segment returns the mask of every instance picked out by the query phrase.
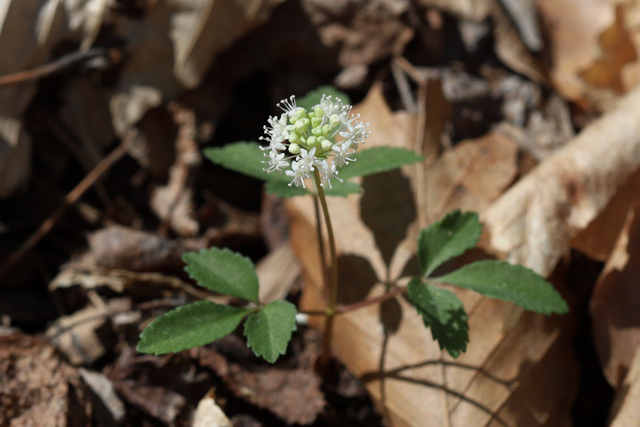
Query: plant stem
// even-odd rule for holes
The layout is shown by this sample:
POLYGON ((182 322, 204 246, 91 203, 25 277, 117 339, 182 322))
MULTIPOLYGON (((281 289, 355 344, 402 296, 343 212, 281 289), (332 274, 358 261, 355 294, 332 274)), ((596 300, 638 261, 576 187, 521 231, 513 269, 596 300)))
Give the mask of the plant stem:
MULTIPOLYGON (((331 360, 331 346, 334 318, 336 311, 338 283, 338 269, 336 248, 334 234, 327 204, 326 197, 321 182, 319 172, 315 168, 314 175, 318 198, 321 204, 325 221, 329 243, 330 258, 331 258, 329 281, 328 286, 329 298, 327 308, 327 316, 325 320, 325 325, 323 339, 322 352, 318 361, 318 368, 322 371, 326 369, 329 365, 331 360)), ((316 226, 321 227, 320 222, 316 226)))
POLYGON ((319 199, 317 193, 314 197, 314 207, 316 222, 318 224, 317 229, 317 236, 319 247, 319 252, 322 265, 323 280, 325 285, 326 292, 329 292, 329 273, 326 267, 326 257, 324 241, 321 224, 320 207, 319 199))

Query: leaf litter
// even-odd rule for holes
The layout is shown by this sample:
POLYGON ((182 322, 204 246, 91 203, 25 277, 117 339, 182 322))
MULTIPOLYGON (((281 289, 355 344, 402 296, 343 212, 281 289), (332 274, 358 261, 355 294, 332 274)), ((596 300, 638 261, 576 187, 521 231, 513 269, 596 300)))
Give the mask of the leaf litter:
MULTIPOLYGON (((568 1, 370 1, 134 2, 10 1, 0 23, 5 47, 0 73, 25 84, 3 86, 0 101, 0 253, 4 259, 1 282, 3 323, 13 323, 25 332, 3 328, 3 389, 0 422, 35 423, 55 400, 56 425, 194 425, 204 410, 222 425, 382 425, 381 416, 396 425, 567 425, 590 410, 581 395, 599 396, 604 412, 588 419, 614 425, 638 425, 632 403, 637 389, 637 344, 633 278, 638 166, 637 130, 637 4, 588 1, 574 14, 568 1), (240 332, 208 347, 164 357, 135 354, 139 331, 151 318, 198 298, 237 304, 198 287, 182 272, 181 253, 212 246, 238 249, 257 262, 260 280, 269 284, 259 295, 266 302, 286 296, 308 308, 322 309, 314 241, 312 208, 300 201, 273 203, 256 182, 200 162, 201 144, 220 147, 229 142, 255 139, 274 99, 310 90, 326 82, 348 89, 374 132, 365 147, 387 145, 412 149, 425 157, 424 164, 361 179, 365 195, 330 201, 334 215, 342 215, 341 259, 362 274, 345 298, 380 295, 385 277, 397 278, 411 270, 418 231, 454 209, 476 210, 485 224, 482 246, 452 263, 496 257, 523 263, 548 277, 563 293, 576 292, 571 315, 545 319, 455 288, 469 315, 470 345, 457 360, 441 353, 403 298, 340 317, 335 352, 341 364, 330 378, 319 378, 312 369, 318 349, 318 332, 300 324, 291 350, 274 366, 258 363, 250 351, 239 346, 240 332), (566 271, 576 264, 571 249, 606 264, 601 276, 594 274, 576 283, 566 271), (78 51, 88 53, 68 68, 40 72, 37 82, 23 73, 78 51), (586 337, 602 364, 578 367, 585 359, 571 343, 574 332, 586 337), (619 394, 614 407, 607 404, 608 388, 587 389, 585 376, 606 378, 619 394), (101 179, 93 172, 118 139, 123 155, 107 163, 101 179), (593 337, 578 315, 590 300, 593 337), (15 258, 16 250, 30 235, 37 238, 15 258), (76 192, 71 189, 87 175, 96 175, 76 192), (109 54, 88 55, 95 45, 109 54), (400 209, 391 212, 384 202, 390 200, 400 209), (361 214, 373 206, 377 215, 361 214)), ((444 275, 453 264, 440 266, 444 275)))

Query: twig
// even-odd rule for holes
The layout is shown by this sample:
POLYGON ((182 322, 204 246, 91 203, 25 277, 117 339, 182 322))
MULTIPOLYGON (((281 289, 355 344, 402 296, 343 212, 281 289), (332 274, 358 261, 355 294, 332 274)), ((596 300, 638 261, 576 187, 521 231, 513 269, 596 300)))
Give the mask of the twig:
POLYGON ((11 254, 0 267, 0 278, 4 275, 11 266, 19 260, 35 246, 54 226, 71 205, 77 202, 80 197, 114 164, 123 157, 127 151, 125 142, 123 142, 118 146, 101 161, 95 167, 73 190, 66 195, 62 203, 18 249, 11 254))
POLYGON ((29 83, 42 78, 50 76, 63 71, 83 62, 99 57, 107 56, 113 62, 120 62, 121 54, 117 49, 94 48, 83 52, 75 52, 65 55, 54 61, 39 67, 29 70, 22 71, 4 76, 0 76, 0 87, 14 85, 29 83))

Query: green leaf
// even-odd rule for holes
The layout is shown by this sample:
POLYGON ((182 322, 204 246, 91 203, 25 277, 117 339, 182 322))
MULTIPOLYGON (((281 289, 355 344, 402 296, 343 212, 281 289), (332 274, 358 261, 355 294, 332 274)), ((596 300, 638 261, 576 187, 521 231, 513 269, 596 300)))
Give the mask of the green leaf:
POLYGON ((321 98, 323 94, 329 95, 334 98, 338 98, 345 104, 351 104, 351 101, 348 95, 329 85, 325 85, 307 93, 305 96, 297 100, 297 106, 304 108, 308 111, 311 111, 314 106, 320 103, 321 98))
POLYGON ((411 151, 402 148, 384 147, 376 147, 368 149, 359 150, 350 157, 357 160, 342 167, 339 171, 339 177, 345 179, 361 176, 366 176, 392 170, 408 164, 414 163, 422 160, 422 157, 411 151))
POLYGON ((289 182, 288 178, 285 174, 273 173, 269 174, 262 169, 266 166, 262 162, 267 160, 258 143, 241 141, 236 143, 228 144, 223 147, 217 148, 208 148, 204 150, 204 155, 214 163, 237 172, 262 180, 269 181, 280 181, 289 182))
POLYGON ((140 335, 141 340, 138 344, 138 352, 150 354, 161 354, 193 348, 208 344, 233 332, 245 316, 255 310, 222 305, 207 301, 199 301, 188 305, 177 308, 155 319, 140 335))
POLYGON ((258 312, 250 316, 245 323, 244 328, 244 334, 247 338, 247 345, 251 348, 257 356, 261 356, 266 360, 271 363, 275 362, 281 354, 285 354, 288 344, 291 339, 292 333, 296 328, 296 309, 294 305, 286 301, 279 300, 271 303, 264 307, 258 312))
POLYGON ((195 252, 187 252, 183 254, 182 259, 186 264, 185 269, 194 280, 201 286, 218 293, 239 297, 255 303, 259 302, 258 292, 259 282, 253 263, 247 258, 227 249, 211 248, 195 252))
POLYGON ((347 182, 342 183, 342 182, 333 179, 332 184, 332 189, 327 184, 323 188, 327 196, 334 196, 345 197, 350 194, 360 194, 361 190, 361 186, 355 183, 347 182))
POLYGON ((422 274, 427 277, 439 266, 450 259, 463 253, 467 250, 475 247, 482 233, 482 226, 479 221, 477 214, 472 212, 463 213, 459 211, 455 211, 448 214, 441 220, 422 230, 418 239, 418 253, 422 274))
POLYGON ((408 285, 408 296, 422 317, 426 327, 431 328, 433 338, 438 341, 441 350, 446 350, 453 358, 457 358, 460 354, 466 350, 466 346, 469 341, 468 330, 468 318, 461 301, 450 291, 432 286, 415 277, 408 285))
POLYGON ((510 264, 504 261, 488 260, 469 264, 449 274, 429 280, 436 282, 447 283, 473 290, 485 296, 512 302, 528 310, 544 314, 557 313, 561 314, 569 312, 567 304, 553 286, 542 277, 531 270, 522 266, 510 264))
POLYGON ((312 194, 303 187, 289 186, 287 182, 275 181, 270 181, 266 183, 266 192, 282 198, 288 198, 298 196, 302 196, 312 194))

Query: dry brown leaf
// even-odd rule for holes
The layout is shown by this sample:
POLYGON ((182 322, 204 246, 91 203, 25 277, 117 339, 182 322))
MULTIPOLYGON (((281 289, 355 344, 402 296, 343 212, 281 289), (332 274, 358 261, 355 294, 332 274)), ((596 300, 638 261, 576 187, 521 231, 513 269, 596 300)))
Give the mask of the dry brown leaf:
POLYGON ((231 427, 234 426, 224 413, 222 409, 218 406, 215 400, 215 396, 210 393, 199 402, 193 417, 192 427, 231 427))
POLYGON ((616 108, 588 127, 570 142, 547 158, 497 200, 483 216, 492 249, 501 252, 509 262, 522 264, 547 277, 552 272, 561 256, 567 252, 571 238, 588 225, 606 205, 618 189, 640 166, 640 88, 629 94, 617 104, 616 108))
POLYGON ((542 17, 547 24, 554 64, 551 75, 554 84, 560 93, 570 99, 579 101, 586 105, 592 104, 597 108, 603 110, 610 108, 612 100, 619 94, 630 90, 640 82, 640 63, 638 55, 640 48, 640 2, 633 0, 629 1, 607 0, 590 0, 578 2, 567 0, 536 0, 542 17))
POLYGON ((586 228, 581 231, 572 239, 571 244, 572 248, 582 252, 594 260, 602 261, 606 261, 610 254, 623 227, 630 208, 637 202, 640 197, 640 170, 629 177, 626 183, 621 186, 602 211, 586 228))
POLYGON ((75 427, 91 425, 91 402, 87 388, 82 382, 77 371, 60 358, 54 347, 41 338, 30 336, 18 332, 0 333, 0 375, 3 379, 0 383, 0 425, 16 427, 51 425, 63 427, 75 427), (41 423, 46 419, 47 424, 41 423))
POLYGON ((608 381, 615 387, 620 387, 640 344, 640 289, 640 205, 636 205, 634 209, 630 210, 625 224, 619 235, 615 246, 595 286, 591 302, 591 313, 593 321, 594 342, 608 381))
POLYGON ((498 0, 420 0, 421 4, 428 7, 433 7, 455 15, 461 19, 480 22, 488 18, 492 20, 495 39, 495 51, 499 58, 511 68, 526 75, 536 81, 545 81, 540 66, 531 54, 514 24, 516 19, 522 29, 526 28, 526 37, 529 42, 534 39, 532 25, 530 18, 526 18, 526 13, 521 16, 516 13, 509 16, 498 0))
MULTIPOLYGON (((455 289, 470 315, 470 343, 466 354, 455 360, 443 355, 413 308, 401 297, 379 307, 373 306, 337 317, 334 331, 334 349, 337 355, 355 375, 366 381, 367 388, 394 426, 483 426, 504 424, 514 426, 560 425, 567 425, 576 374, 567 337, 561 336, 557 318, 549 318, 528 313, 512 328, 506 321, 511 305, 455 289)), ((430 210, 429 220, 435 220, 449 209, 463 207, 467 209, 487 207, 512 181, 517 170, 515 144, 507 138, 497 135, 490 135, 479 140, 465 142, 444 155, 426 171, 427 189, 405 176, 421 165, 361 179, 365 195, 329 199, 329 207, 337 234, 341 283, 348 281, 349 287, 341 291, 339 298, 343 303, 384 293, 382 280, 398 278, 403 270, 408 274, 415 249, 416 218, 430 210), (425 192, 423 200, 428 201, 432 197, 438 202, 412 202, 414 187, 425 192), (460 173, 461 166, 467 165, 467 171, 460 173), (455 193, 456 188, 464 188, 460 195, 455 193)), ((288 201, 291 218, 291 244, 302 265, 307 285, 301 302, 305 308, 318 309, 323 307, 322 279, 314 223, 313 207, 309 200, 299 198, 288 201)), ((411 124, 415 118, 405 112, 391 113, 378 88, 374 88, 362 104, 355 108, 372 126, 374 132, 364 147, 393 144, 410 148, 414 144, 411 124)))
POLYGON ((175 142, 176 159, 169 171, 169 178, 166 185, 155 188, 151 196, 150 205, 158 217, 172 228, 180 237, 191 237, 197 234, 199 227, 198 222, 194 219, 193 186, 195 180, 194 176, 201 163, 201 154, 196 138, 196 121, 194 112, 176 103, 170 103, 169 109, 173 116, 176 123, 179 127, 175 142))
POLYGON ((636 352, 635 356, 632 361, 627 375, 612 406, 610 427, 635 427, 640 425, 640 405, 637 404, 640 399, 640 352, 636 352))
POLYGON ((117 298, 109 301, 105 307, 99 307, 89 306, 70 315, 61 317, 47 330, 46 335, 57 348, 64 353, 72 364, 77 365, 94 362, 104 355, 109 350, 109 346, 115 344, 115 337, 110 327, 104 328, 113 313, 126 311, 131 309, 131 300, 127 298, 117 298))
POLYGON ((122 15, 111 16, 116 31, 127 43, 128 60, 121 71, 118 84, 111 99, 111 109, 116 130, 122 137, 132 125, 138 122, 149 109, 159 106, 164 100, 173 99, 181 89, 196 87, 215 60, 216 56, 236 40, 267 19, 271 9, 283 0, 219 1, 211 0, 183 1, 179 0, 153 2, 143 20, 122 15))

